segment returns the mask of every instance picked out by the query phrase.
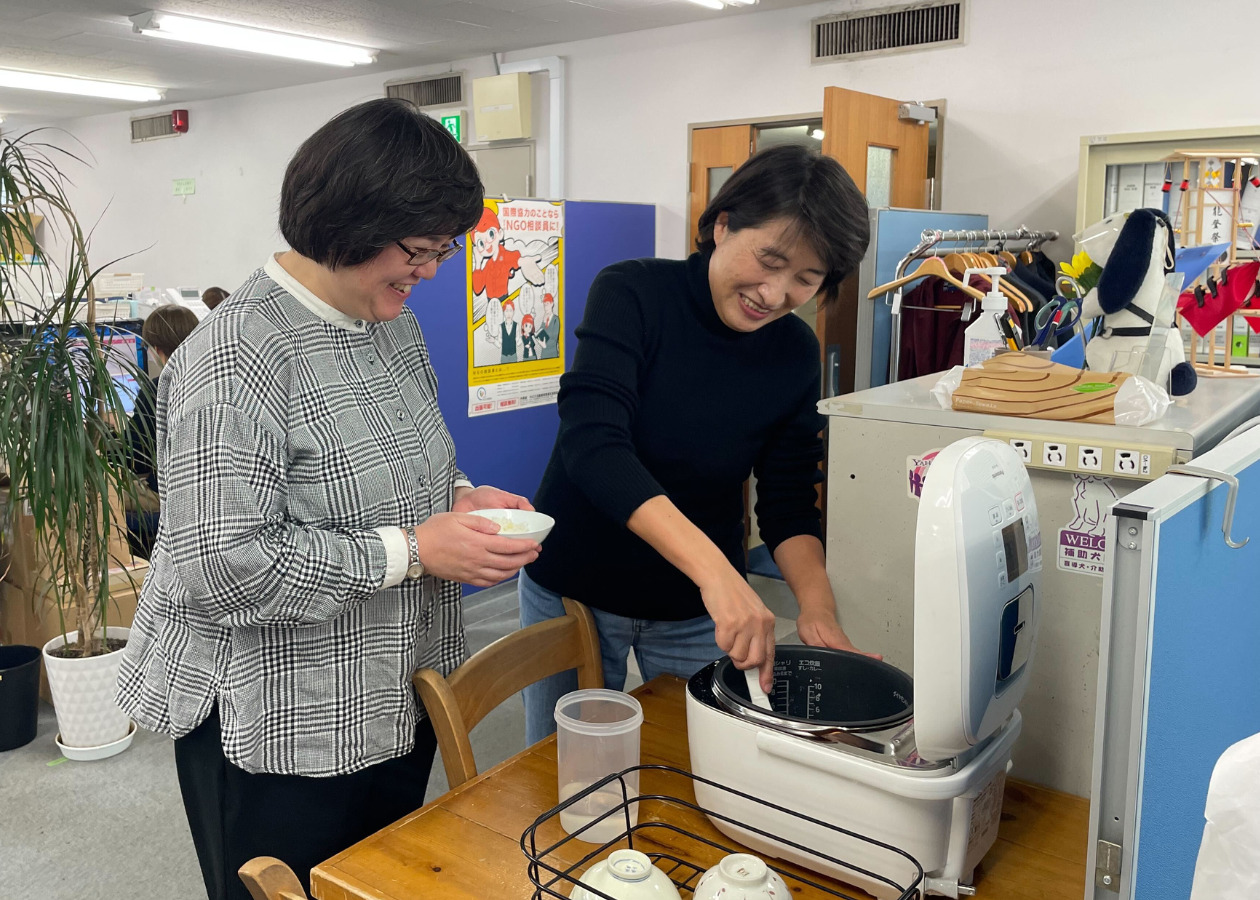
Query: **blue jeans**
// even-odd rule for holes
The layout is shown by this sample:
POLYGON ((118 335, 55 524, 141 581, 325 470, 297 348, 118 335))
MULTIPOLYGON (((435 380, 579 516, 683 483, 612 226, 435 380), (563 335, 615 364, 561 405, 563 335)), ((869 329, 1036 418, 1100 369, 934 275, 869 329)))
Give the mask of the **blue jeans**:
MULTIPOLYGON (((665 672, 687 678, 723 654, 716 644, 714 621, 707 615, 683 621, 663 621, 628 618, 591 608, 599 638, 605 689, 624 690, 628 655, 633 648, 639 669, 645 682, 665 672)), ((531 745, 556 731, 554 712, 559 697, 578 688, 576 670, 570 670, 549 677, 525 688, 523 692, 526 714, 526 741, 531 745)), ((517 577, 521 627, 565 615, 561 596, 534 583, 523 569, 517 577)))

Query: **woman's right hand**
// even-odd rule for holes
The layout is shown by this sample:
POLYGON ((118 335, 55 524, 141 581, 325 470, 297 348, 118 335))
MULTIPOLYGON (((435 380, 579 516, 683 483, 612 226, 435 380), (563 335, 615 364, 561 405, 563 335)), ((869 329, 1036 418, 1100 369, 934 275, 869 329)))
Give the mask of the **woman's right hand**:
POLYGON ((773 689, 774 639, 775 617, 748 583, 733 567, 728 564, 712 580, 699 585, 704 605, 715 622, 717 645, 727 654, 739 670, 758 668, 761 686, 767 693, 773 689))
POLYGON ((421 562, 430 575, 479 587, 488 587, 515 575, 521 568, 537 559, 541 548, 538 543, 498 535, 499 525, 484 517, 465 513, 448 512, 434 515, 415 527, 421 562))

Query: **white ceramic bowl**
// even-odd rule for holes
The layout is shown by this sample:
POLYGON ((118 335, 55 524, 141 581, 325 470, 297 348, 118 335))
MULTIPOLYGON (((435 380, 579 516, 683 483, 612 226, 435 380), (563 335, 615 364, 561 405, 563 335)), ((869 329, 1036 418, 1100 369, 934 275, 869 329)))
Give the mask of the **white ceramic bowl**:
POLYGON ((529 540, 541 543, 551 530, 555 523, 553 518, 543 513, 518 509, 481 509, 470 512, 500 524, 500 535, 516 539, 529 540))
POLYGON ((603 900, 598 895, 585 889, 583 884, 619 900, 681 900, 678 889, 664 872, 654 866, 646 855, 636 850, 623 849, 612 852, 608 858, 591 866, 581 878, 581 884, 573 889, 570 900, 603 900))
POLYGON ((750 854, 731 854, 704 873, 695 888, 693 900, 773 900, 787 900, 791 895, 782 878, 757 857, 750 854))

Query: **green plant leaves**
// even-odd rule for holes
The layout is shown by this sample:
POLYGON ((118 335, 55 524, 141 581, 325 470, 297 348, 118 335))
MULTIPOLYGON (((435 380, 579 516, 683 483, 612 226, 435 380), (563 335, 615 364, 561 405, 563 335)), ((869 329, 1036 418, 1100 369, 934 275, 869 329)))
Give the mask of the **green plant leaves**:
POLYGON ((58 164, 79 161, 76 156, 49 144, 32 142, 29 134, 15 139, 0 139, 0 298, 8 301, 0 309, 0 466, 12 480, 2 517, 12 521, 28 507, 34 521, 39 557, 47 566, 48 593, 57 606, 63 630, 78 629, 85 654, 93 654, 96 630, 105 626, 109 613, 110 542, 115 524, 110 502, 138 496, 138 480, 128 467, 129 451, 122 430, 128 420, 117 374, 131 376, 139 384, 146 376, 131 359, 113 354, 90 322, 93 303, 92 280, 98 272, 89 266, 87 241, 66 196, 67 176, 58 164), (66 247, 62 260, 48 260, 34 231, 37 214, 66 247), (57 298, 40 310, 16 302, 24 282, 39 295, 57 298), (15 247, 33 245, 44 258, 42 266, 31 266, 16 257, 15 247))

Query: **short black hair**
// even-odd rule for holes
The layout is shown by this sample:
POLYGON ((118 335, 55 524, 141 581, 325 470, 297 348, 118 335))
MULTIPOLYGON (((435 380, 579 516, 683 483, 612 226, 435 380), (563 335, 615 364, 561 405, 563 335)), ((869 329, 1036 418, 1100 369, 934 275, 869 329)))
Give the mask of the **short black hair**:
POLYGON ((759 226, 780 218, 795 223, 798 233, 811 245, 828 271, 818 290, 823 304, 836 300, 839 284, 858 266, 866 251, 870 236, 869 211, 865 198, 843 167, 835 160, 798 145, 779 145, 756 153, 728 179, 700 217, 697 248, 709 254, 716 247, 712 230, 720 213, 728 213, 727 226, 733 231, 759 226))
POLYGON ((198 318, 192 310, 177 304, 167 304, 155 308, 145 319, 142 326, 142 338, 147 345, 162 352, 168 359, 198 325, 198 318))
POLYGON ((226 300, 229 295, 229 291, 217 286, 213 286, 206 289, 202 292, 201 299, 208 309, 213 310, 217 305, 226 300))
POLYGON ((475 166, 468 154, 442 126, 405 99, 383 98, 356 105, 340 113, 304 141, 288 164, 282 185, 279 221, 281 234, 294 251, 331 269, 360 265, 400 239, 426 235, 460 235, 473 228, 482 213, 484 189, 475 166))

